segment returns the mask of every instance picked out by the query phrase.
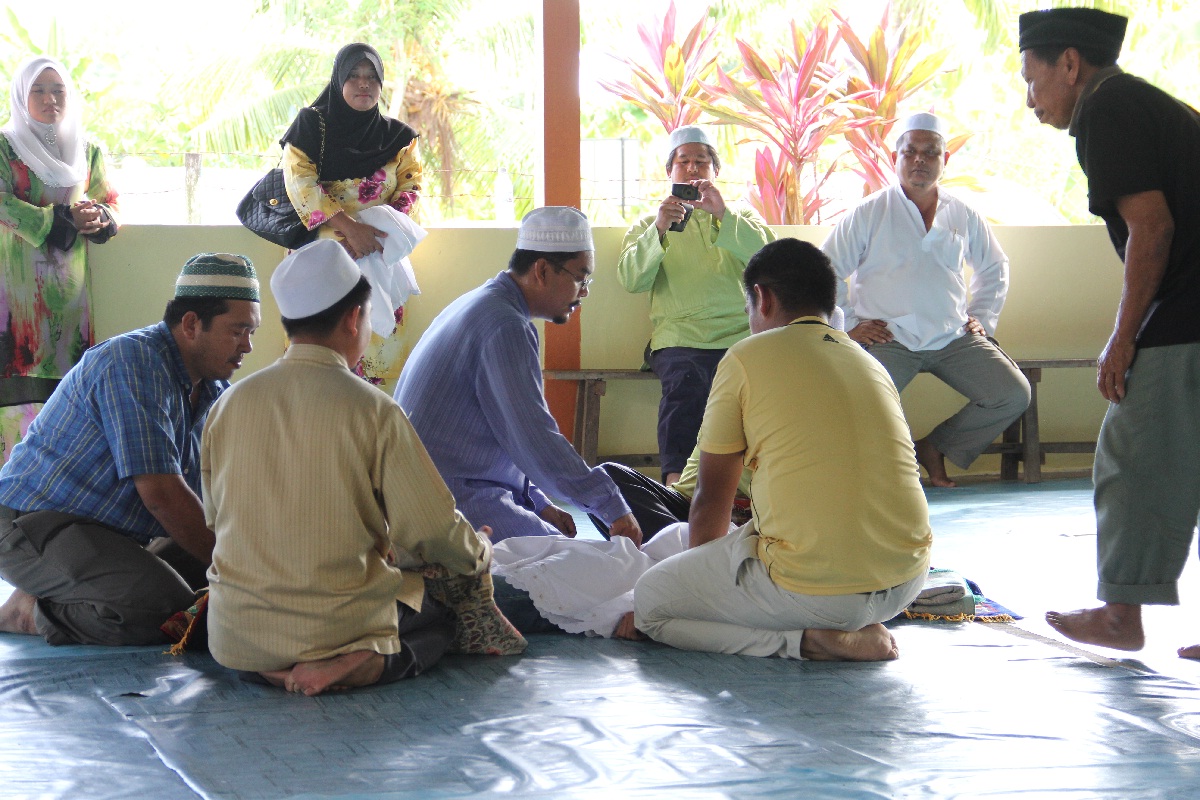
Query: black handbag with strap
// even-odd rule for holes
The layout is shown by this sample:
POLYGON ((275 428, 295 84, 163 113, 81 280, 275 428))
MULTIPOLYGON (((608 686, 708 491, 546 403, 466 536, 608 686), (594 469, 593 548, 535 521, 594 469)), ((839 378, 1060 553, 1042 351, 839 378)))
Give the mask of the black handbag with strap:
MULTIPOLYGON (((244 226, 262 238, 289 249, 296 249, 315 240, 317 236, 317 229, 309 230, 301 220, 286 192, 283 170, 278 166, 268 172, 245 196, 238 205, 236 212, 238 218, 244 226)), ((321 149, 318 166, 324 155, 325 127, 323 118, 318 110, 321 132, 321 149)))

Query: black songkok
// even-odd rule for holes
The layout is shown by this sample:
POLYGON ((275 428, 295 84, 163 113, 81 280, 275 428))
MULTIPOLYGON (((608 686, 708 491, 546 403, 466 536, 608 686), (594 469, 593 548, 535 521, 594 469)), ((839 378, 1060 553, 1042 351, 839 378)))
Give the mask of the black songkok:
POLYGON ((1075 47, 1079 49, 1088 48, 1110 55, 1113 63, 1119 55, 1128 22, 1126 17, 1090 8, 1055 8, 1024 13, 1019 16, 1019 50, 1023 51, 1030 47, 1053 46, 1075 47))

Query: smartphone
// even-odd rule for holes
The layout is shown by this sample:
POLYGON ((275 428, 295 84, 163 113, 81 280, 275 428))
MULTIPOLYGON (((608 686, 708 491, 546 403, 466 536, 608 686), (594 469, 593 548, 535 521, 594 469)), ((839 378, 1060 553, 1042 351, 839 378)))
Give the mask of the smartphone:
MULTIPOLYGON (((689 183, 672 183, 672 195, 683 200, 689 200, 694 201, 699 198, 699 191, 696 187, 689 183)), ((694 207, 688 203, 683 203, 685 210, 685 217, 680 221, 671 225, 668 230, 678 232, 682 232, 690 218, 694 207)))

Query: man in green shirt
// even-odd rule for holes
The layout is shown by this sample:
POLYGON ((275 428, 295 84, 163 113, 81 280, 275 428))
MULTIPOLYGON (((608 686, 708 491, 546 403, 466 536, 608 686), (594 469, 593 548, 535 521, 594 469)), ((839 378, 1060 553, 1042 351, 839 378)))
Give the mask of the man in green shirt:
POLYGON ((626 234, 618 267, 619 281, 628 292, 651 292, 652 337, 650 344, 650 364, 662 383, 663 394, 659 409, 658 436, 661 472, 668 487, 678 480, 696 440, 715 369, 726 349, 750 334, 740 278, 750 256, 776 237, 760 216, 747 206, 728 207, 715 183, 721 165, 711 136, 700 126, 684 126, 671 133, 666 168, 672 184, 689 184, 698 190, 699 198, 689 203, 671 194, 663 200, 657 212, 636 222, 626 234), (682 231, 669 230, 672 225, 686 221, 682 231))

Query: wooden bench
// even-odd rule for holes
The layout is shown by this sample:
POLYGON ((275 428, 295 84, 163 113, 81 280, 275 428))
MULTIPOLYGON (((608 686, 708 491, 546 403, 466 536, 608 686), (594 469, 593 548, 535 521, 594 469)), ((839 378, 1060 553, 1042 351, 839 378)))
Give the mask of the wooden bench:
POLYGON ((1046 453, 1094 453, 1096 441, 1065 441, 1043 442, 1040 438, 1038 400, 1038 387, 1044 369, 1067 368, 1096 368, 1096 359, 1064 358, 1049 359, 1016 359, 1016 363, 1029 382, 1031 393, 1030 404, 1022 416, 1003 432, 1001 442, 990 445, 983 453, 1001 453, 1001 480, 1017 481, 1019 465, 1024 464, 1022 479, 1026 483, 1037 483, 1041 481, 1041 468, 1046 453))
MULTIPOLYGON (((598 444, 600 421, 600 402, 605 393, 607 380, 658 380, 658 376, 653 372, 634 369, 597 369, 593 370, 547 370, 543 373, 545 380, 577 381, 577 391, 573 437, 573 446, 590 467, 598 463, 598 444)), ((653 455, 655 462, 658 454, 653 455)))
MULTIPOLYGON (((1021 477, 1025 483, 1038 483, 1041 479, 1041 467, 1046 453, 1089 453, 1095 450, 1095 441, 1041 441, 1038 416, 1038 387, 1044 369, 1096 367, 1096 359, 1057 358, 1053 359, 1017 359, 1017 365, 1030 383, 1031 402, 1024 414, 1003 433, 1001 441, 990 445, 983 453, 1001 454, 1001 479, 1012 481, 1021 477), (1023 475, 1019 468, 1024 463, 1023 475)), ((657 380, 656 373, 632 369, 586 369, 582 370, 546 370, 543 376, 548 380, 577 381, 577 397, 573 437, 574 447, 589 465, 598 464, 598 443, 600 423, 600 403, 609 380, 657 380)), ((635 454, 610 457, 615 461, 636 466, 658 466, 658 454, 635 454)))

